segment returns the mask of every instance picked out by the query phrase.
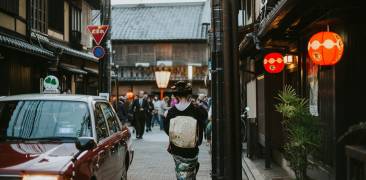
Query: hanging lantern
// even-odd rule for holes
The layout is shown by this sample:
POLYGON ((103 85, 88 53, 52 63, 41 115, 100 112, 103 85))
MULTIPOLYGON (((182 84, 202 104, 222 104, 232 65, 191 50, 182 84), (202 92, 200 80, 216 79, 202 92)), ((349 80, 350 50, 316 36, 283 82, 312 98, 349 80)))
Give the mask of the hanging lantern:
POLYGON ((266 71, 270 73, 278 73, 282 71, 285 65, 284 62, 282 54, 278 53, 270 53, 265 56, 263 63, 266 71))
POLYGON ((339 61, 343 54, 344 47, 342 39, 339 35, 333 32, 320 32, 312 36, 308 44, 308 53, 311 59, 315 64, 322 65, 333 65, 337 63, 339 61))

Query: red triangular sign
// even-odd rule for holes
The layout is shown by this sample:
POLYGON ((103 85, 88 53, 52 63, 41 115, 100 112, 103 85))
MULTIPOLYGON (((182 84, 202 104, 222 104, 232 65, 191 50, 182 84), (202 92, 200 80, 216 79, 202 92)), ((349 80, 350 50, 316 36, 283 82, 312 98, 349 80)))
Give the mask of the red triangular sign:
POLYGON ((88 31, 92 34, 94 41, 97 45, 99 45, 103 39, 109 28, 109 26, 107 25, 90 25, 88 26, 87 27, 88 31))

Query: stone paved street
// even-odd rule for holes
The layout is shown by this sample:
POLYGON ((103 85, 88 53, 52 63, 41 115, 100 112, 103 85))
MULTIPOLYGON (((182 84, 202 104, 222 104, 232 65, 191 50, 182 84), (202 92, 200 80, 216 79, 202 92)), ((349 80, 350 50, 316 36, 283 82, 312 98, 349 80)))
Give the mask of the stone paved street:
MULTIPOLYGON (((175 180, 174 167, 174 163, 172 158, 166 150, 168 142, 168 136, 164 132, 159 130, 158 128, 154 128, 153 132, 145 133, 143 139, 144 140, 138 140, 134 139, 135 156, 132 164, 128 172, 128 176, 129 180, 175 180)), ((200 166, 199 172, 197 176, 197 180, 207 180, 211 179, 209 175, 211 168, 210 156, 208 152, 208 147, 205 145, 201 145, 199 158, 200 166)))

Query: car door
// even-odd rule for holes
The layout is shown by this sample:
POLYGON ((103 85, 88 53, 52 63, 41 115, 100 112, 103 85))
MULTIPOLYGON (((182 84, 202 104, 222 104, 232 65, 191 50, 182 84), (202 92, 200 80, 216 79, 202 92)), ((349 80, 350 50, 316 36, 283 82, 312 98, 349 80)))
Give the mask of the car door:
POLYGON ((97 137, 98 145, 95 151, 97 156, 95 162, 94 167, 95 175, 98 180, 109 179, 109 170, 113 165, 112 166, 113 161, 111 153, 111 141, 110 143, 111 138, 110 136, 108 127, 100 102, 96 102, 94 106, 95 120, 96 135, 97 137))
POLYGON ((125 168, 124 164, 127 150, 126 145, 122 139, 121 128, 121 126, 115 113, 109 103, 101 103, 100 106, 103 112, 105 119, 106 119, 109 130, 110 137, 109 139, 111 146, 111 151, 110 151, 113 162, 109 163, 114 166, 109 168, 108 180, 109 179, 114 179, 119 180, 125 172, 123 168, 125 168))

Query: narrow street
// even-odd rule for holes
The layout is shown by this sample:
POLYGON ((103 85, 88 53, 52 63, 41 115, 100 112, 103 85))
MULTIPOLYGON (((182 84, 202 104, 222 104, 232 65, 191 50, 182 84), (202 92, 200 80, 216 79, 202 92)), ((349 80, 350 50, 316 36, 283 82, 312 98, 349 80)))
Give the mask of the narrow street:
MULTIPOLYGON (((142 140, 137 140, 134 136, 134 144, 135 154, 133 162, 128 172, 128 180, 170 180, 175 179, 174 168, 174 162, 171 156, 166 150, 168 142, 168 136, 162 131, 160 131, 158 127, 154 127, 152 132, 145 133, 142 140)), ((208 152, 208 146, 204 145, 200 145, 200 152, 199 156, 200 168, 197 176, 197 180, 207 180, 211 179, 210 174, 211 167, 210 156, 208 152)))

